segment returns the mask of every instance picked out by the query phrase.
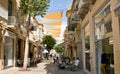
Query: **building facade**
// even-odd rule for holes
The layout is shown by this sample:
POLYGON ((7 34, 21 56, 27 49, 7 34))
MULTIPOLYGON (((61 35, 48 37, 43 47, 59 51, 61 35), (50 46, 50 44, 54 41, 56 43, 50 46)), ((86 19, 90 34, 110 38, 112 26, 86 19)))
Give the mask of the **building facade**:
MULTIPOLYGON (((89 0, 91 1, 83 0, 79 0, 79 2, 77 2, 77 0, 75 0, 72 5, 71 12, 69 17, 74 19, 80 19, 74 21, 78 22, 75 27, 75 25, 71 28, 74 28, 75 36, 76 41, 77 41, 75 45, 77 45, 77 50, 79 50, 79 54, 81 51, 82 55, 78 58, 80 58, 82 64, 84 65, 80 66, 89 74, 101 74, 103 71, 101 69, 102 62, 100 62, 104 59, 101 57, 103 53, 105 54, 105 58, 106 62, 105 63, 106 65, 105 70, 106 74, 119 74, 120 72, 120 66, 118 62, 120 61, 118 55, 120 53, 119 48, 119 35, 120 15, 119 11, 120 9, 120 1, 118 0, 89 0), (79 18, 74 16, 74 17, 72 16, 73 14, 77 16, 79 16, 79 18), (77 6, 76 1, 78 4, 77 6), (77 44, 78 42, 78 46, 77 44), (77 13, 74 13, 75 12, 77 13)), ((74 23, 73 19, 72 21, 71 19, 70 22, 74 23)), ((72 26, 69 24, 68 27, 72 26)), ((68 31, 70 31, 69 28, 68 31)), ((68 19, 69 21, 69 18, 68 19)))
MULTIPOLYGON (((17 64, 17 60, 21 60, 19 61, 23 64, 24 59, 25 47, 26 34, 27 34, 26 28, 24 27, 26 23, 24 20, 24 16, 21 15, 21 11, 18 9, 19 5, 19 1, 21 0, 5 0, 0 2, 0 70, 2 70, 6 68, 18 66, 17 64)), ((30 35, 29 38, 29 49, 28 56, 29 58, 31 54, 34 55, 34 47, 37 47, 39 50, 41 54, 41 49, 40 42, 41 44, 40 38, 36 38, 36 37, 40 37, 40 35, 41 34, 38 34, 39 36, 35 36, 30 30, 29 35, 30 35)), ((34 57, 31 57, 31 62, 33 61, 32 58, 34 57)), ((41 30, 39 30, 40 33, 43 32, 41 30)), ((38 26, 39 24, 37 23, 36 25, 38 26)), ((39 29, 40 29, 39 27, 36 29, 39 29)), ((37 30, 37 34, 38 32, 38 30, 37 30)), ((34 20, 33 22, 35 22, 34 20)))
POLYGON ((0 4, 0 11, 1 9, 0 16, 0 26, 1 26, 0 30, 1 28, 0 33, 1 31, 0 35, 1 33, 0 48, 1 46, 0 52, 1 50, 0 54, 1 52, 0 57, 1 57, 0 60, 0 70, 1 70, 8 67, 13 66, 15 66, 16 56, 15 58, 16 53, 15 55, 16 51, 16 33, 14 32, 15 30, 14 26, 13 28, 14 24, 14 20, 15 20, 14 18, 15 14, 14 12, 16 8, 16 1, 10 0, 4 0, 6 1, 1 1, 0 4), (12 22, 7 22, 11 20, 11 17, 12 19, 13 17, 12 22), (10 4, 13 3, 15 6, 14 7, 10 4))

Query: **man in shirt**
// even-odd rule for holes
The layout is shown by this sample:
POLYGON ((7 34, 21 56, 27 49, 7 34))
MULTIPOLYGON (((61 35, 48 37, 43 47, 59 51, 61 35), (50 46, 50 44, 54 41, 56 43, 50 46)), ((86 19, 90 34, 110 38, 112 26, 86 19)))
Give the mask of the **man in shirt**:
POLYGON ((79 59, 78 57, 75 61, 74 65, 77 67, 79 64, 79 59))
POLYGON ((71 68, 71 70, 75 70, 78 66, 80 61, 79 62, 79 58, 77 58, 74 62, 74 63, 71 68))

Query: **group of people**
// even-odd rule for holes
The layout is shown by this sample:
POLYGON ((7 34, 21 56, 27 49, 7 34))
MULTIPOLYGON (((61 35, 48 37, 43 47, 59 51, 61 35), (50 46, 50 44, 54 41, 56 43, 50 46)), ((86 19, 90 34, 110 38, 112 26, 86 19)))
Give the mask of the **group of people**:
POLYGON ((74 59, 76 58, 68 58, 64 57, 60 58, 55 55, 53 57, 54 63, 58 65, 58 68, 63 69, 75 70, 78 69, 79 63, 80 63, 79 58, 74 59))

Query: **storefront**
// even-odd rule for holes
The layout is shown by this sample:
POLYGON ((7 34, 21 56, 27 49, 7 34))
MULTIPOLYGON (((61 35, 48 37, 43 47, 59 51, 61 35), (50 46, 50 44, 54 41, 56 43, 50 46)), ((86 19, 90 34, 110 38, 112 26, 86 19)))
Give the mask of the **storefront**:
POLYGON ((95 4, 91 6, 89 12, 85 16, 81 22, 81 25, 76 27, 80 30, 81 29, 80 33, 82 41, 83 57, 83 66, 85 71, 91 74, 119 74, 120 72, 120 64, 119 66, 120 60, 117 59, 120 59, 119 54, 120 56, 120 0, 96 0, 95 4), (89 24, 90 30, 87 28, 88 26, 89 24), (103 64, 103 58, 104 60, 104 62, 103 64), (103 56, 104 53, 104 58, 102 56, 103 56), (104 69, 105 71, 102 70, 104 69), (89 30, 89 32, 87 31, 89 30), (104 64, 104 66, 102 65, 104 64))
POLYGON ((14 52, 14 39, 9 37, 5 37, 5 42, 4 55, 4 64, 5 68, 8 67, 13 66, 13 62, 14 54, 13 56, 14 52))
POLYGON ((103 8, 100 9, 102 10, 99 10, 97 14, 94 16, 95 24, 95 48, 96 64, 96 68, 97 72, 96 70, 97 74, 103 73, 101 74, 114 74, 114 56, 113 41, 112 27, 112 23, 110 9, 110 4, 111 6, 110 2, 107 2, 103 8), (104 54, 104 58, 103 56, 104 54))
POLYGON ((22 66, 23 64, 24 57, 25 45, 25 37, 21 36, 20 35, 17 39, 17 43, 16 56, 16 62, 17 60, 16 66, 22 66), (21 65, 18 64, 18 59, 19 61, 19 62, 21 65))
POLYGON ((15 66, 15 34, 7 30, 6 30, 5 34, 5 38, 4 51, 4 66, 5 68, 13 66, 15 66))

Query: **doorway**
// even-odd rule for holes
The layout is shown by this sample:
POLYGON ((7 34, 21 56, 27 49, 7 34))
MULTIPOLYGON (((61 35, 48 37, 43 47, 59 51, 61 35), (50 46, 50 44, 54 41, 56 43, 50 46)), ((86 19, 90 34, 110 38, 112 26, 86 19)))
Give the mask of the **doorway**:
POLYGON ((14 39, 9 37, 5 37, 5 45, 4 49, 5 47, 4 52, 4 64, 5 68, 12 66, 13 66, 13 60, 14 56, 13 58, 14 50, 14 39))

